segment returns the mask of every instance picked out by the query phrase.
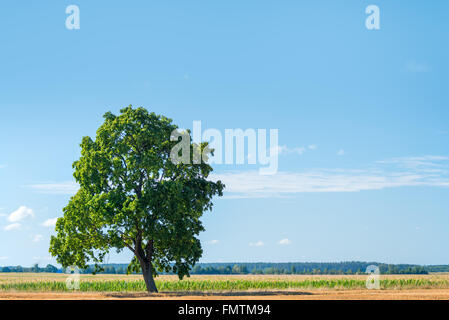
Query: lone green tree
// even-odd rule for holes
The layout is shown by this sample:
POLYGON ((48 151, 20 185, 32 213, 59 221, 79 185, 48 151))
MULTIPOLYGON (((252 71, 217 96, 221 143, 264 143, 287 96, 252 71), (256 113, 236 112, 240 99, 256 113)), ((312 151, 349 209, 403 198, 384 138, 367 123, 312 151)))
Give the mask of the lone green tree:
POLYGON ((185 276, 189 276, 189 271, 202 255, 201 243, 197 237, 204 228, 200 220, 204 212, 213 208, 212 199, 214 195, 222 196, 224 185, 219 181, 215 182, 207 179, 213 168, 207 163, 207 156, 213 154, 207 143, 194 144, 188 135, 188 149, 176 149, 179 156, 188 157, 190 163, 172 161, 171 155, 173 148, 179 143, 177 139, 173 139, 172 133, 180 130, 166 117, 150 113, 144 108, 135 109, 130 106, 121 110, 118 116, 109 112, 104 115, 104 122, 97 131, 95 141, 88 137, 82 139, 80 160, 73 162, 74 176, 80 188, 63 210, 64 215, 56 223, 56 236, 52 236, 49 251, 63 267, 74 266, 85 269, 90 261, 95 263, 95 270, 100 271, 105 256, 114 248, 118 253, 127 248, 134 254, 133 258, 128 267, 128 271, 142 272, 148 292, 157 292, 154 278, 158 272, 174 272, 181 279, 185 276), (193 161, 194 157, 201 153, 203 157, 203 162, 193 161))

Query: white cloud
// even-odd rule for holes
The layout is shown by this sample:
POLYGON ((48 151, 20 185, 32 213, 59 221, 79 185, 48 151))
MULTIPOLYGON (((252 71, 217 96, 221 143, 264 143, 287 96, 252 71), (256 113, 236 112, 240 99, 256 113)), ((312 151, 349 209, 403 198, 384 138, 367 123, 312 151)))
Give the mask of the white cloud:
POLYGON ((306 148, 302 147, 288 148, 288 147, 284 145, 285 146, 278 146, 278 154, 280 155, 285 154, 283 155, 290 154, 294 154, 301 155, 305 152, 306 148))
POLYGON ((0 169, 7 167, 5 166, 7 165, 1 164, 0 165, 0 169))
POLYGON ((428 72, 430 69, 426 63, 419 62, 411 60, 407 62, 406 61, 405 67, 406 71, 413 73, 421 73, 428 72))
POLYGON ((0 260, 6 260, 9 258, 5 256, 0 256, 0 260))
POLYGON ((449 161, 449 156, 445 156, 425 155, 426 156, 404 157, 398 157, 387 160, 377 161, 377 163, 381 164, 385 164, 396 165, 400 167, 411 169, 417 169, 422 170, 429 169, 433 170, 437 169, 445 169, 442 171, 447 171, 448 167, 446 161, 449 161))
POLYGON ((288 239, 286 238, 281 240, 277 243, 280 245, 287 245, 291 244, 291 241, 288 239))
POLYGON ((20 206, 17 210, 11 213, 8 218, 8 221, 13 222, 17 222, 22 220, 28 217, 34 217, 34 212, 32 209, 25 206, 20 206))
POLYGON ((211 175, 212 179, 221 181, 226 185, 225 194, 226 198, 263 198, 287 196, 299 193, 314 192, 353 192, 367 190, 380 190, 386 188, 422 186, 441 187, 449 187, 449 157, 443 156, 425 156, 419 157, 397 158, 385 161, 379 161, 362 169, 318 169, 301 172, 279 172, 271 176, 261 175, 256 171, 230 172, 211 175))
POLYGON ((251 242, 250 241, 249 246, 253 246, 258 247, 262 246, 265 244, 261 241, 256 241, 258 242, 251 242))
POLYGON ((56 217, 57 218, 52 218, 48 219, 41 224, 42 226, 47 227, 52 227, 56 226, 56 223, 58 218, 56 217))
POLYGON ((337 155, 342 156, 346 153, 345 152, 343 149, 340 149, 337 153, 337 155))
POLYGON ((54 183, 56 182, 49 183, 45 183, 29 185, 24 186, 35 190, 36 192, 44 194, 72 195, 74 194, 78 191, 79 187, 79 186, 76 182, 72 181, 65 181, 67 182, 54 183))
POLYGON ((292 154, 301 155, 308 150, 313 150, 317 149, 317 146, 313 144, 306 147, 296 147, 290 148, 285 145, 279 146, 277 148, 279 156, 280 155, 290 155, 292 154))
POLYGON ((34 235, 34 236, 32 241, 35 242, 41 242, 39 241, 43 240, 43 236, 41 234, 38 234, 34 235))
MULTIPOLYGON (((299 193, 314 192, 354 192, 366 190, 380 190, 385 188, 423 186, 442 187, 449 187, 449 156, 426 155, 426 156, 394 158, 375 162, 360 169, 317 169, 300 172, 279 172, 274 175, 260 175, 258 171, 250 171, 213 173, 210 177, 215 180, 220 180, 226 185, 225 198, 263 198, 288 196, 299 193)), ((78 189, 78 185, 74 182, 58 183, 34 185, 30 187, 45 193, 74 194, 78 189)), ((281 150, 293 150, 283 146, 281 150)))
POLYGON ((5 232, 6 231, 10 231, 15 230, 21 227, 21 224, 19 223, 14 223, 10 224, 4 227, 5 232))
POLYGON ((206 243, 213 245, 220 243, 219 242, 219 240, 211 240, 206 243))
POLYGON ((33 260, 41 261, 42 260, 46 260, 46 261, 54 259, 50 256, 35 256, 34 255, 33 260))

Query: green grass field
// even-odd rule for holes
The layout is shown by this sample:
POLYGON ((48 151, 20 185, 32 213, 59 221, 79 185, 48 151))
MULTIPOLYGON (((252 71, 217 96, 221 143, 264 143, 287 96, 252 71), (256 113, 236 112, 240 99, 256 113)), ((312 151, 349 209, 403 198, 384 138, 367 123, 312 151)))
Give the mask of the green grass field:
MULTIPOLYGON (((156 281, 159 292, 188 291, 207 291, 262 290, 301 289, 365 289, 365 282, 358 280, 343 280, 293 281, 248 281, 242 280, 230 281, 214 281, 210 280, 198 281, 156 281)), ((142 281, 124 281, 116 280, 114 281, 103 281, 81 282, 79 290, 83 292, 145 292, 145 283, 142 281)), ((385 280, 381 281, 381 289, 398 289, 439 288, 444 289, 449 288, 449 281, 439 282, 424 280, 401 279, 397 280, 385 280)), ((71 291, 66 288, 65 282, 53 281, 43 281, 39 282, 9 283, 0 285, 0 290, 41 291, 71 291)))
MULTIPOLYGON (((196 291, 207 292, 259 290, 331 289, 366 289, 366 277, 362 276, 353 277, 349 276, 329 277, 261 277, 242 276, 238 277, 220 277, 209 276, 205 277, 196 277, 180 281, 173 277, 162 277, 156 281, 159 292, 192 292, 196 291)), ((48 277, 37 274, 35 278, 30 275, 24 277, 18 276, 6 278, 0 275, 0 291, 9 291, 62 292, 72 291, 66 288, 66 275, 53 276, 49 275, 48 277)), ((90 276, 81 278, 79 291, 84 292, 145 292, 145 287, 144 281, 135 276, 90 276)), ((445 276, 410 276, 406 277, 394 276, 381 278, 380 283, 381 289, 449 289, 449 278, 445 276)))

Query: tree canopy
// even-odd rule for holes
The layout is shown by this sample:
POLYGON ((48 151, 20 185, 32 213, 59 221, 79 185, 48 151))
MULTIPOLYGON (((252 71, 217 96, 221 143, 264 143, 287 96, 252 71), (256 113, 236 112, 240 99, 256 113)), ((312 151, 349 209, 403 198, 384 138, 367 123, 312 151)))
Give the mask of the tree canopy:
POLYGON ((212 168, 207 162, 207 154, 213 154, 213 150, 209 149, 207 143, 195 144, 190 138, 190 149, 188 155, 191 161, 198 150, 206 157, 200 162, 181 163, 173 161, 170 157, 173 147, 179 142, 171 138, 173 133, 180 129, 164 116, 149 113, 144 107, 135 109, 130 106, 121 110, 118 116, 109 112, 104 115, 104 122, 97 131, 95 140, 89 137, 83 137, 81 144, 81 157, 73 163, 74 176, 80 188, 63 210, 64 215, 56 223, 57 235, 51 238, 50 251, 64 267, 75 265, 81 268, 86 268, 89 261, 94 262, 98 267, 110 250, 114 249, 119 252, 126 248, 133 252, 134 256, 128 270, 142 271, 148 291, 157 292, 153 277, 160 271, 176 273, 181 279, 189 275, 189 271, 202 255, 201 243, 197 237, 204 228, 200 219, 204 212, 213 208, 212 198, 216 195, 222 196, 224 186, 220 181, 207 180, 212 168))

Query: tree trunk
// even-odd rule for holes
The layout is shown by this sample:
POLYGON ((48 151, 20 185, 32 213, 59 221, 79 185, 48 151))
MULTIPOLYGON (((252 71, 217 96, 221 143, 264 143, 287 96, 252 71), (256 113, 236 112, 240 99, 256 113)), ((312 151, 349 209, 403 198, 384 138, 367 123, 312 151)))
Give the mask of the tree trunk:
POLYGON ((143 275, 147 290, 150 293, 157 293, 158 291, 154 280, 152 271, 152 267, 151 262, 144 267, 143 266, 142 271, 143 275))
POLYGON ((153 267, 152 263, 153 249, 153 240, 150 240, 147 244, 144 251, 142 245, 142 241, 141 234, 139 234, 135 242, 136 244, 135 254, 141 266, 142 271, 144 279, 148 293, 156 293, 158 292, 153 276, 153 267))

